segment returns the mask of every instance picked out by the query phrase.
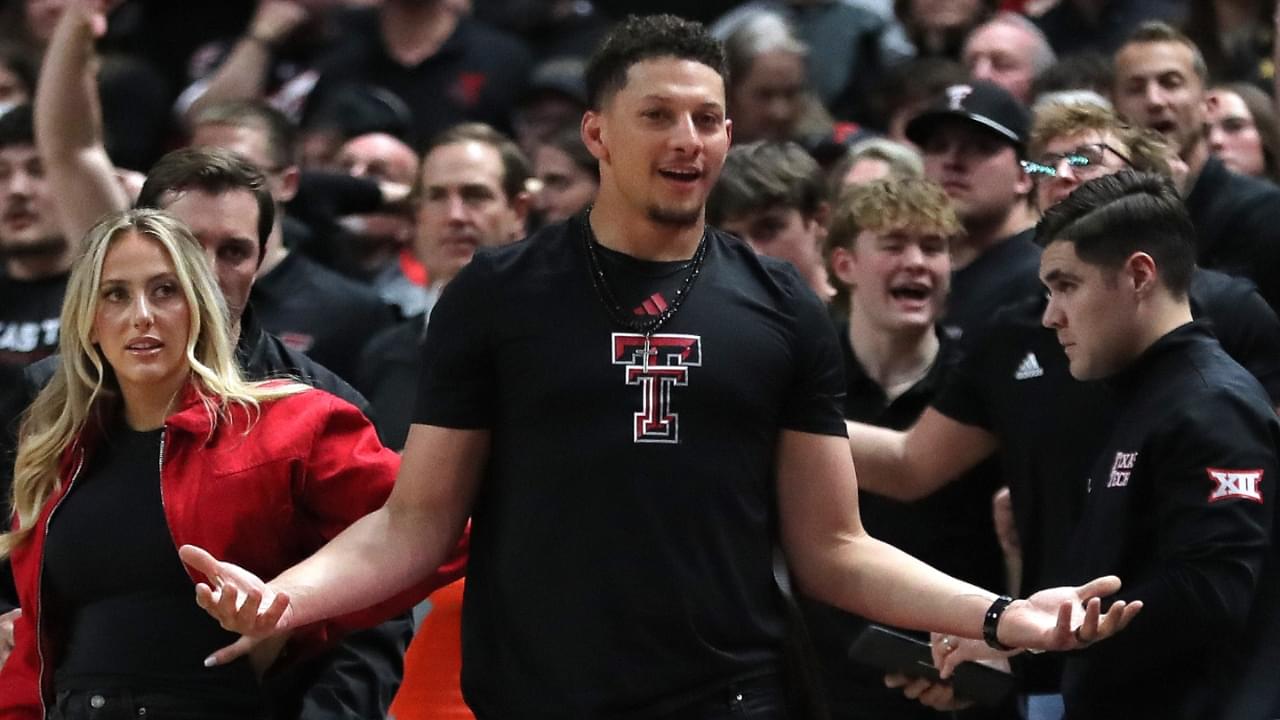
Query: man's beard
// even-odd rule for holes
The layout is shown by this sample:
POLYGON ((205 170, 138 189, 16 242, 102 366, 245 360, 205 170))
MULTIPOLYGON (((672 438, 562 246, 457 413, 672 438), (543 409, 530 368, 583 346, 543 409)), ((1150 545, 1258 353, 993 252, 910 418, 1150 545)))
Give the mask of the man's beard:
POLYGON ((676 228, 685 228, 695 225, 702 217, 702 208, 687 210, 674 209, 652 206, 648 208, 648 218, 655 223, 676 228))

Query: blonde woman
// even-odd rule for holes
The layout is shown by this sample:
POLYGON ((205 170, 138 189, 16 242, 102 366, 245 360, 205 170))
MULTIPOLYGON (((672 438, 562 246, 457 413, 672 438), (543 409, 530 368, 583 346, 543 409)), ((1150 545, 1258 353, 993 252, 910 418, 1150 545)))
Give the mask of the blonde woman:
MULTIPOLYGON (((0 536, 0 555, 10 556, 22 606, 13 653, 0 672, 0 716, 9 719, 123 717, 199 719, 269 717, 257 680, 266 668, 314 653, 352 624, 368 624, 390 613, 387 605, 365 616, 311 626, 242 662, 206 669, 204 658, 232 638, 192 602, 194 580, 178 559, 177 545, 196 542, 217 547, 237 564, 268 577, 301 560, 357 518, 380 506, 390 491, 399 458, 380 444, 370 424, 356 408, 329 394, 290 382, 250 383, 241 378, 228 337, 225 305, 200 246, 183 225, 159 210, 134 210, 107 216, 89 232, 72 270, 62 314, 61 370, 35 400, 21 428, 12 500, 13 530, 0 536)), ((412 600, 404 595, 392 604, 400 608, 412 600)))

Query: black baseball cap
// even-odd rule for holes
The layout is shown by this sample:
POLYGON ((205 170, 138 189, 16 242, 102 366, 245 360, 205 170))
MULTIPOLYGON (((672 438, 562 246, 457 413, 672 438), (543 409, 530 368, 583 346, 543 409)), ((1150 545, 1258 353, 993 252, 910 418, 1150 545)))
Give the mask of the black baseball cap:
POLYGON ((1024 148, 1031 121, 1030 115, 1026 108, 1006 90, 997 85, 982 80, 947 86, 937 100, 908 123, 905 130, 907 138, 919 146, 924 146, 940 121, 956 118, 969 121, 995 133, 1015 146, 1020 152, 1024 148))

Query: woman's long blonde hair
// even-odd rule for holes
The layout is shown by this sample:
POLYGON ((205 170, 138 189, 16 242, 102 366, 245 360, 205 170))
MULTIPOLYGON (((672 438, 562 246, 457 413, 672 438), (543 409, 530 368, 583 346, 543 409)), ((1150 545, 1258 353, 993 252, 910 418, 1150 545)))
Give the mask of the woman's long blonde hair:
POLYGON ((191 374, 214 424, 237 408, 252 415, 258 411, 259 402, 300 392, 307 387, 295 383, 253 384, 242 377, 229 336, 226 304, 202 248, 186 226, 164 211, 138 208, 105 216, 89 231, 72 266, 62 309, 59 347, 61 366, 27 411, 21 424, 11 504, 18 521, 16 530, 0 535, 0 557, 6 556, 29 536, 46 501, 60 485, 59 462, 92 417, 114 410, 121 398, 116 380, 101 351, 90 339, 96 314, 103 263, 113 241, 132 233, 157 241, 169 255, 190 311, 190 331, 184 350, 191 374))

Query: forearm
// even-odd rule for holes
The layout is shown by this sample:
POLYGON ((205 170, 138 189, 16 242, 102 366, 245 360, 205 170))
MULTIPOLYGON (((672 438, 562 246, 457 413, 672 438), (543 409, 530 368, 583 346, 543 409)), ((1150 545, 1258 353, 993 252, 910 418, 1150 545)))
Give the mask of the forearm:
POLYGON ((867 535, 833 538, 827 550, 812 556, 808 565, 801 561, 793 564, 801 590, 814 598, 877 622, 911 629, 940 632, 971 638, 981 638, 983 617, 997 594, 951 577, 894 547, 867 535))
POLYGON ((237 41, 231 52, 210 78, 203 92, 191 102, 185 113, 188 122, 193 121, 204 108, 224 101, 257 99, 261 97, 265 89, 267 75, 272 57, 270 44, 266 39, 251 35, 246 35, 237 41))
MULTIPOLYGON (((914 501, 926 496, 936 489, 935 483, 925 482, 912 464, 908 446, 906 432, 849 421, 846 425, 860 489, 902 501, 914 501)), ((936 483, 939 488, 942 483, 936 483)))
POLYGON ((35 140, 55 197, 75 199, 55 204, 63 234, 72 239, 81 238, 102 214, 129 207, 128 197, 117 181, 103 142, 102 118, 97 86, 93 31, 88 17, 76 7, 70 7, 59 21, 45 55, 34 103, 35 140))
POLYGON ((419 512, 390 503, 358 520, 309 558, 278 576, 270 583, 273 588, 289 595, 293 614, 290 625, 298 626, 351 613, 381 602, 425 579, 442 564, 462 533, 465 517, 459 522, 451 522, 437 514, 419 512))

